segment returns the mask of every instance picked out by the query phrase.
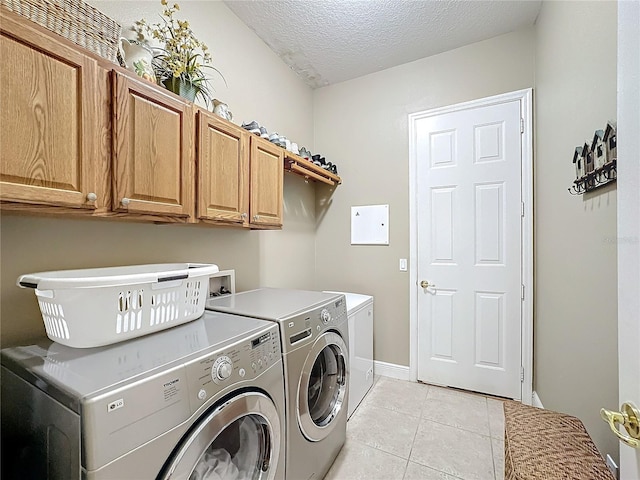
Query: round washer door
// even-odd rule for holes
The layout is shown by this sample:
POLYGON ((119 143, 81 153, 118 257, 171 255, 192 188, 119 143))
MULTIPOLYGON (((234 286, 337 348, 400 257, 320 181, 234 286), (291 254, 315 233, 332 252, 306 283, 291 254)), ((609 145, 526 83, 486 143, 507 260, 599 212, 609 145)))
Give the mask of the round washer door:
POLYGON ((276 407, 266 395, 258 392, 248 392, 233 397, 218 406, 200 420, 192 430, 182 441, 159 480, 178 479, 201 480, 208 478, 237 478, 257 480, 271 480, 275 477, 280 451, 280 420, 276 407))
POLYGON ((347 348, 341 336, 333 332, 327 332, 318 337, 307 357, 302 371, 298 386, 298 419, 302 432, 309 440, 320 441, 330 434, 337 425, 336 418, 342 409, 346 408, 347 378, 347 348))

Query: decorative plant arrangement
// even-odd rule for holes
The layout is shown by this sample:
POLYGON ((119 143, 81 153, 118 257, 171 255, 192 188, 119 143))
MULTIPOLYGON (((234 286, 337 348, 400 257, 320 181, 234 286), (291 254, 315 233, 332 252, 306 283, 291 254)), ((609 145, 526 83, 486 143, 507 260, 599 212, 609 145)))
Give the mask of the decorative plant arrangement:
POLYGON ((213 89, 210 84, 210 80, 205 74, 205 69, 210 69, 218 73, 222 78, 226 86, 226 81, 220 71, 211 65, 212 61, 211 53, 205 43, 196 38, 187 21, 175 19, 175 15, 180 9, 177 3, 169 6, 167 0, 161 0, 163 11, 161 17, 161 22, 150 24, 144 19, 135 22, 134 30, 141 41, 155 40, 165 45, 154 49, 153 68, 159 83, 163 84, 167 89, 192 101, 199 96, 208 107, 213 99, 213 89))

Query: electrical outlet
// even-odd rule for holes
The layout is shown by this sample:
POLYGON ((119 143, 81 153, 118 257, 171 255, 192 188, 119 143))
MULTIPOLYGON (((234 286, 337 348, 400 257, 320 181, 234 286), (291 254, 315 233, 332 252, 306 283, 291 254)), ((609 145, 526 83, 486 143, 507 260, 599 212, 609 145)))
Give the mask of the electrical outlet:
POLYGON ((402 257, 399 261, 399 267, 400 271, 407 271, 407 259, 403 258, 402 257))
POLYGON ((607 454, 606 461, 607 466, 612 473, 616 479, 619 479, 619 470, 618 466, 609 454, 607 454))

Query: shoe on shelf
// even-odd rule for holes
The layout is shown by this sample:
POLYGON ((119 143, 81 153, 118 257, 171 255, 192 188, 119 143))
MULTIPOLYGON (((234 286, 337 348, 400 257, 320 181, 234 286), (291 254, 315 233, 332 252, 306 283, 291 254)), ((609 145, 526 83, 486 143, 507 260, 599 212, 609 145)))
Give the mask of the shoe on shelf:
POLYGON ((269 141, 275 144, 278 144, 278 140, 280 137, 280 136, 277 132, 273 132, 275 133, 270 134, 268 138, 269 141))
POLYGON ((259 135, 261 134, 260 125, 255 121, 250 121, 252 122, 242 124, 242 128, 246 129, 247 130, 251 133, 253 133, 259 135))
POLYGON ((319 166, 321 166, 325 164, 326 162, 325 157, 321 157, 321 155, 317 154, 315 155, 313 155, 312 158, 313 163, 319 166))
POLYGON ((311 153, 305 148, 307 147, 301 147, 299 150, 299 156, 303 157, 301 158, 310 159, 311 157, 311 153))
POLYGON ((296 155, 298 155, 300 154, 298 146, 298 144, 294 142, 292 143, 291 144, 291 152, 296 155))
POLYGON ((266 139, 270 138, 266 128, 264 126, 260 126, 259 128, 260 132, 260 137, 266 139))
POLYGON ((336 165, 332 164, 329 170, 332 173, 336 175, 338 175, 338 173, 336 165))

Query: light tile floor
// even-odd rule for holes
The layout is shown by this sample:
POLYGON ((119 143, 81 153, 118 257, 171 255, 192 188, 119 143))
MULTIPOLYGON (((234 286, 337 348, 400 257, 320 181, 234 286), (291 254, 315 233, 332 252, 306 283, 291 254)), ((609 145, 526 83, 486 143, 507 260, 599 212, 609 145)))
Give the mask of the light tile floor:
POLYGON ((504 460, 504 420, 501 400, 445 388, 392 379, 387 377, 379 377, 370 391, 347 424, 347 441, 324 480, 502 480, 504 460))

